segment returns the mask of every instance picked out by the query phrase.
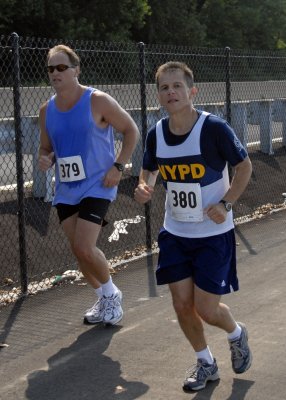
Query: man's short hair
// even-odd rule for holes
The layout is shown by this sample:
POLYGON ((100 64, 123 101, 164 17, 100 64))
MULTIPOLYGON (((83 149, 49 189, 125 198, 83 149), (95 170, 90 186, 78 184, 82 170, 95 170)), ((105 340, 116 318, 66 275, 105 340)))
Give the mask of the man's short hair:
POLYGON ((170 61, 166 63, 159 66, 155 75, 155 80, 157 88, 158 90, 159 88, 159 79, 161 74, 168 71, 180 70, 183 71, 186 82, 189 88, 193 87, 194 83, 194 77, 193 72, 185 63, 176 61, 170 61))
POLYGON ((68 57, 70 61, 73 66, 79 66, 80 64, 80 59, 78 55, 76 54, 74 50, 67 46, 62 44, 58 45, 57 45, 50 49, 47 56, 47 60, 49 61, 50 57, 57 53, 61 52, 65 53, 68 57))

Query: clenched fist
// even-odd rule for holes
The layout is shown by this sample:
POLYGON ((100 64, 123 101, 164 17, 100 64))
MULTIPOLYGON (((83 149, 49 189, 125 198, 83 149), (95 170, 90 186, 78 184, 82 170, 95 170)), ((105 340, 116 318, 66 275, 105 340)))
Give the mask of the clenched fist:
POLYGON ((54 152, 52 152, 47 155, 42 155, 40 156, 38 161, 39 169, 42 171, 46 171, 50 168, 51 168, 55 161, 55 159, 54 152))

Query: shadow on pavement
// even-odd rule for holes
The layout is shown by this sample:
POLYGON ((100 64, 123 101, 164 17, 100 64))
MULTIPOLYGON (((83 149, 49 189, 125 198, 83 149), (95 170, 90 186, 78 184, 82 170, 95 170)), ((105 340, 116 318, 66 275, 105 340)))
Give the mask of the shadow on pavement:
POLYGON ((240 225, 237 225, 235 231, 237 236, 241 241, 247 249, 249 253, 249 254, 253 255, 257 255, 257 251, 254 250, 256 249, 253 249, 252 245, 247 238, 246 238, 241 229, 239 226, 240 225))
POLYGON ((157 257, 155 262, 153 254, 150 254, 146 256, 146 262, 148 278, 149 297, 156 297, 158 296, 156 283, 155 276, 155 271, 157 263, 157 257))
POLYGON ((68 400, 90 399, 123 400, 131 400, 137 398, 149 390, 149 386, 141 382, 129 382, 121 376, 120 363, 103 354, 109 346, 112 336, 122 328, 118 326, 106 328, 102 326, 97 326, 78 336, 77 340, 68 347, 62 349, 47 360, 48 364, 48 369, 35 371, 28 376, 28 387, 25 394, 27 399, 34 400, 49 400, 53 399, 68 400))
MULTIPOLYGON (((0 331, 0 343, 5 343, 6 340, 13 326, 13 325, 19 314, 23 303, 25 299, 25 297, 21 297, 15 302, 3 327, 0 331)), ((2 348, 0 346, 0 352, 2 348)))
MULTIPOLYGON (((232 391, 229 397, 225 398, 225 400, 241 400, 245 399, 247 393, 251 387, 255 382, 253 381, 243 379, 239 379, 235 378, 233 381, 232 387, 232 391)), ((192 400, 211 400, 213 394, 215 390, 219 385, 221 381, 217 381, 213 382, 209 382, 204 390, 196 393, 194 397, 192 397, 192 400)), ((191 393, 189 394, 193 393, 195 392, 189 392, 191 393)))
POLYGON ((252 386, 256 382, 244 379, 239 379, 235 378, 233 381, 232 387, 232 391, 231 395, 225 400, 243 400, 246 396, 247 393, 252 386))

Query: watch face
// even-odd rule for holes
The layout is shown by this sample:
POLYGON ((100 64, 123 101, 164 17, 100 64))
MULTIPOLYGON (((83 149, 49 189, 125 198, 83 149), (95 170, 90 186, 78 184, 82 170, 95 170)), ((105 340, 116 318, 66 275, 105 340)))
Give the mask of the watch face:
POLYGON ((114 165, 118 170, 122 172, 123 170, 124 172, 124 165, 119 163, 114 163, 114 165))
POLYGON ((226 210, 227 212, 228 210, 228 212, 232 210, 232 203, 228 202, 224 200, 219 201, 223 204, 226 210))

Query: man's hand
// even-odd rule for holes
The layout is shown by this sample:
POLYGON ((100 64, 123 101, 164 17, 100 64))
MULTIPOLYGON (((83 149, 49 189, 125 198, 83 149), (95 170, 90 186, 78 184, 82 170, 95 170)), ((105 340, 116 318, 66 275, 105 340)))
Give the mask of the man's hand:
POLYGON ((55 159, 54 152, 52 152, 47 155, 41 155, 38 160, 38 165, 40 170, 45 172, 46 171, 50 168, 51 168, 55 161, 55 159))
POLYGON ((122 176, 122 172, 118 170, 115 166, 112 166, 108 172, 106 174, 103 180, 103 186, 109 188, 119 185, 120 180, 122 176))
POLYGON ((140 183, 135 190, 134 197, 137 202, 141 204, 143 204, 151 200, 152 195, 154 191, 154 188, 151 186, 149 186, 145 183, 140 183))
POLYGON ((214 204, 207 207, 204 211, 211 220, 218 224, 219 224, 223 223, 226 219, 227 215, 227 212, 223 204, 221 203, 217 203, 219 204, 214 204))

